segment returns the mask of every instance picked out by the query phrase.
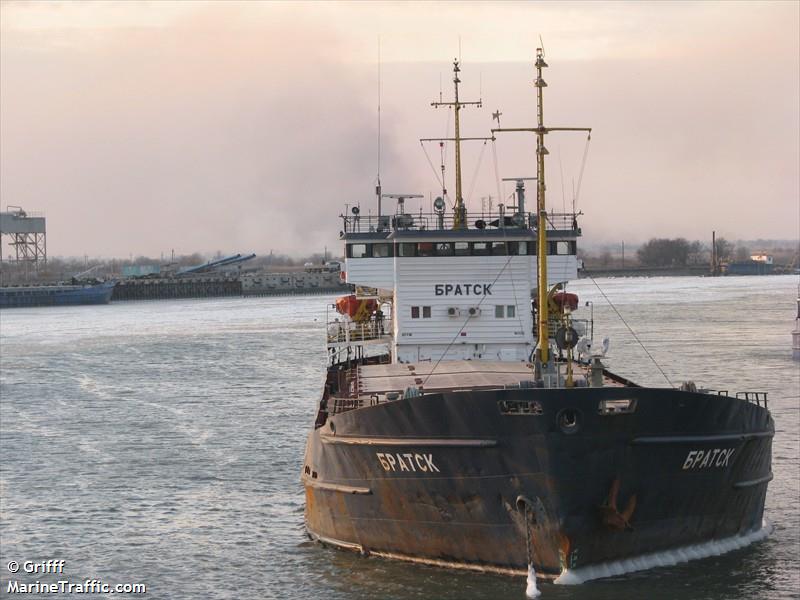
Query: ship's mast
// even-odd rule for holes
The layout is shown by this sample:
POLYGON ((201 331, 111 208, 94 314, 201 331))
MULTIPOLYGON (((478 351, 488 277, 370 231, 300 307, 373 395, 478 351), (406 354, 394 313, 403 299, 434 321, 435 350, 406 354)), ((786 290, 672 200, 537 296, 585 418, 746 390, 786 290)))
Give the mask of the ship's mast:
POLYGON ((542 77, 542 68, 548 66, 543 58, 542 48, 537 48, 537 56, 535 64, 537 72, 537 77, 534 83, 537 89, 537 216, 537 237, 538 279, 537 300, 539 315, 538 329, 539 349, 539 358, 543 364, 547 364, 549 357, 549 331, 548 327, 549 319, 549 314, 547 280, 547 254, 546 221, 547 217, 545 199, 545 168, 544 157, 547 152, 544 142, 543 97, 543 88, 547 85, 542 77))
POLYGON ((538 280, 537 284, 538 324, 538 346, 537 359, 541 366, 547 365, 549 358, 549 331, 548 326, 549 316, 547 272, 547 217, 545 197, 545 166, 544 157, 549 153, 544 144, 544 136, 553 131, 585 131, 591 133, 591 128, 561 127, 545 127, 543 115, 543 88, 548 86, 542 76, 542 69, 548 66, 544 59, 543 48, 537 48, 535 65, 537 74, 534 84, 537 89, 537 128, 502 128, 492 129, 492 133, 499 132, 534 132, 537 137, 537 249, 538 280))
POLYGON ((460 133, 460 109, 465 106, 470 105, 475 105, 480 108, 482 105, 481 101, 467 102, 463 102, 459 100, 459 92, 458 87, 460 82, 459 75, 460 69, 458 60, 454 59, 454 102, 432 102, 431 106, 437 107, 442 106, 453 106, 455 110, 455 129, 454 133, 455 149, 455 159, 456 197, 454 209, 454 229, 462 229, 466 227, 466 210, 464 204, 462 192, 461 159, 460 144, 462 140, 460 133))
POLYGON ((460 138, 460 120, 459 116, 461 107, 459 102, 458 87, 460 80, 458 76, 460 69, 457 61, 454 61, 454 101, 455 113, 454 117, 455 127, 454 133, 455 139, 455 164, 456 186, 456 203, 454 219, 454 228, 459 228, 463 227, 464 218, 463 211, 463 203, 461 173, 460 138))

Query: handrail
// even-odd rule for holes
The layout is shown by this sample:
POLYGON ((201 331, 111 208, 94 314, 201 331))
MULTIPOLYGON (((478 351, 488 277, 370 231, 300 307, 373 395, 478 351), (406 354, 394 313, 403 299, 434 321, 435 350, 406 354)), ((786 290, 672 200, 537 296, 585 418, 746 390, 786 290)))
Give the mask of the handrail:
POLYGON ((767 392, 756 392, 747 391, 743 392, 736 392, 736 399, 743 399, 748 402, 755 404, 760 407, 768 408, 767 401, 767 392))
POLYGON ((391 318, 381 322, 372 320, 364 322, 357 322, 340 320, 327 322, 327 340, 328 344, 355 342, 371 341, 391 338, 392 324, 391 318))
MULTIPOLYGON (((455 217, 451 214, 444 214, 419 212, 414 214, 409 213, 386 215, 340 215, 343 221, 343 233, 359 233, 405 231, 451 230, 455 228, 455 217)), ((467 223, 474 226, 467 228, 476 231, 486 228, 499 231, 505 228, 510 232, 522 230, 536 229, 536 216, 532 213, 521 214, 517 213, 485 213, 475 212, 467 215, 467 223), (483 228, 475 226, 478 221, 483 221, 483 228)), ((556 231, 569 230, 578 230, 577 217, 579 213, 549 213, 547 217, 547 229, 556 231)))

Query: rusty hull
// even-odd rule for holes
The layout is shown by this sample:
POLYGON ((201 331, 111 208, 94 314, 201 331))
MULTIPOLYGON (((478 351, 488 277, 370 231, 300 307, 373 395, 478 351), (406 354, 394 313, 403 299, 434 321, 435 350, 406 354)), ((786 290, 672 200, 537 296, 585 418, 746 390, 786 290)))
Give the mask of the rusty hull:
POLYGON ((321 542, 361 552, 448 566, 512 573, 523 572, 527 567, 526 528, 531 528, 534 567, 540 575, 553 578, 566 569, 630 557, 745 532, 761 527, 767 483, 771 476, 771 442, 775 427, 767 409, 734 398, 666 389, 616 387, 608 388, 479 390, 429 394, 328 415, 324 398, 314 428, 308 437, 303 475, 306 494, 305 520, 309 534, 321 542), (725 466, 686 465, 691 452, 733 451, 725 466), (631 414, 599 415, 598 402, 611 399, 635 399, 637 409, 631 414), (537 402, 542 412, 535 414, 509 414, 499 408, 508 402, 537 402), (519 498, 530 502, 527 525, 519 498), (576 425, 565 427, 565 410, 575 417, 576 425))

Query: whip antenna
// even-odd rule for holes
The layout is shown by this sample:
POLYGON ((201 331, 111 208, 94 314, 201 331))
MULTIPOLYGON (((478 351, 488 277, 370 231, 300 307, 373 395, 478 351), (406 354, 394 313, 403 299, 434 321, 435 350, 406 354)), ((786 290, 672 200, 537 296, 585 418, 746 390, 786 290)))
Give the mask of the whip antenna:
POLYGON ((378 35, 378 61, 377 70, 378 74, 377 89, 377 178, 376 185, 377 207, 378 224, 380 224, 382 191, 381 186, 380 174, 381 168, 381 39, 378 35))

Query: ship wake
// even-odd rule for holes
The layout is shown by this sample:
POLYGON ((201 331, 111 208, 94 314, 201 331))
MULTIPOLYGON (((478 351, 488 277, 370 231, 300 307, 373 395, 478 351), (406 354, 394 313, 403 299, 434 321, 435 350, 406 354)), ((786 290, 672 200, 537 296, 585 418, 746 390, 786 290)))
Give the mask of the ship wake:
POLYGON ((553 583, 563 585, 577 585, 590 580, 610 577, 643 570, 674 565, 692 560, 721 555, 739 549, 766 538, 773 532, 773 526, 768 520, 764 518, 761 528, 750 532, 721 539, 654 553, 642 555, 638 557, 572 569, 565 570, 553 583))

